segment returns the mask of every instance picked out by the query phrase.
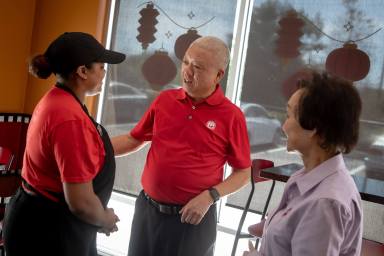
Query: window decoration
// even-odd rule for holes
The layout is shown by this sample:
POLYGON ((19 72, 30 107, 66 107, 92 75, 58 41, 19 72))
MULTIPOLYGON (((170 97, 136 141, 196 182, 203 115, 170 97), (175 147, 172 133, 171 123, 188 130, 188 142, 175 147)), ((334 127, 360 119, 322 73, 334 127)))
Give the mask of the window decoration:
POLYGON ((177 69, 175 64, 169 56, 167 50, 166 52, 163 48, 158 50, 151 56, 146 60, 142 66, 142 73, 145 78, 149 83, 153 90, 160 90, 164 86, 174 79, 177 73, 177 69))
POLYGON ((295 10, 290 10, 278 21, 280 28, 277 32, 278 36, 276 43, 276 48, 275 52, 283 61, 285 63, 290 59, 295 58, 300 55, 299 49, 301 45, 300 38, 303 35, 302 28, 305 24, 303 20, 298 16, 295 10))
POLYGON ((326 60, 326 70, 330 73, 351 81, 358 81, 362 79, 369 73, 370 67, 370 61, 369 57, 365 52, 358 49, 356 44, 352 42, 346 42, 343 47, 333 50, 328 56, 326 60))
MULTIPOLYGON (((139 34, 136 38, 142 45, 142 49, 147 49, 150 43, 152 43, 157 39, 154 35, 157 30, 155 26, 158 22, 156 18, 159 14, 159 9, 171 22, 180 27, 187 30, 188 32, 178 37, 175 43, 174 48, 175 54, 178 59, 182 60, 187 49, 192 42, 201 36, 198 34, 197 29, 211 22, 215 17, 213 16, 212 18, 196 27, 190 27, 182 26, 169 16, 162 8, 151 1, 139 5, 139 7, 146 4, 146 7, 139 11, 141 17, 139 20, 140 25, 138 29, 139 34)), ((159 50, 158 50, 145 61, 141 70, 143 75, 153 89, 159 90, 175 78, 177 71, 176 65, 169 56, 167 51, 163 47, 159 50)), ((165 34, 167 38, 172 38, 172 32, 168 30, 165 34)), ((195 18, 195 14, 191 11, 187 16, 191 19, 195 18)))
MULTIPOLYGON (((351 39, 346 41, 340 40, 325 33, 313 23, 305 17, 301 15, 301 18, 308 22, 316 29, 331 40, 343 43, 343 47, 333 50, 327 57, 325 66, 327 71, 331 74, 338 76, 351 81, 357 81, 361 80, 366 77, 369 72, 370 68, 370 60, 368 55, 357 47, 357 42, 362 41, 370 37, 379 32, 382 28, 378 29, 372 33, 364 37, 357 39, 353 40, 351 39)), ((347 32, 351 32, 354 27, 351 21, 349 21, 343 26, 347 32)))
POLYGON ((156 18, 159 14, 159 13, 155 8, 154 10, 154 5, 152 2, 148 2, 150 3, 147 3, 146 7, 141 10, 140 11, 141 18, 139 20, 140 25, 137 30, 139 31, 139 35, 136 37, 138 41, 142 44, 142 49, 147 49, 147 48, 149 44, 154 42, 156 39, 154 35, 157 30, 155 26, 158 22, 156 18))
MULTIPOLYGON (((187 30, 187 33, 180 36, 176 40, 174 48, 177 58, 181 60, 184 55, 186 50, 192 42, 201 36, 198 34, 197 29, 206 25, 213 20, 215 16, 211 17, 210 19, 203 23, 197 26, 191 27, 184 26, 179 24, 166 13, 161 7, 151 1, 139 5, 147 4, 146 8, 144 8, 140 11, 141 17, 139 20, 140 25, 138 29, 140 33, 137 37, 138 41, 142 43, 143 49, 147 49, 148 45, 156 40, 153 34, 157 31, 155 25, 159 22, 157 22, 156 18, 159 14, 158 9, 173 23, 177 26, 187 30), (157 9, 153 9, 155 5, 157 9)), ((189 19, 194 19, 195 15, 191 10, 188 14, 189 19)), ((169 30, 166 34, 169 39, 173 35, 169 30)))
POLYGON ((201 37, 198 33, 196 29, 192 28, 188 30, 187 33, 182 35, 178 37, 175 43, 174 49, 176 57, 181 60, 182 60, 186 51, 191 43, 200 37, 201 37))

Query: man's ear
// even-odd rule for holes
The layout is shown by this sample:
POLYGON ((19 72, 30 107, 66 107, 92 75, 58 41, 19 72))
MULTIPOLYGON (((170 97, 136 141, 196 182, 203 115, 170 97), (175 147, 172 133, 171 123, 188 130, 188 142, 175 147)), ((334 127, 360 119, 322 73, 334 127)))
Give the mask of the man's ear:
POLYGON ((225 72, 223 69, 219 69, 219 72, 218 70, 217 75, 215 81, 216 84, 219 83, 224 76, 225 72))
POLYGON ((76 73, 77 75, 83 79, 87 79, 87 68, 83 65, 78 67, 77 66, 76 73))

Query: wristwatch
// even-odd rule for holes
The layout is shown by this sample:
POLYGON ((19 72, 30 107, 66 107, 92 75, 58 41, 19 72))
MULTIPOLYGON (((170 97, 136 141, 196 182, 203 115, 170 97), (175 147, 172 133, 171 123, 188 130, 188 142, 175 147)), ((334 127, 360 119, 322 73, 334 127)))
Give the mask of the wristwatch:
POLYGON ((213 187, 212 186, 209 190, 209 193, 213 200, 213 203, 215 203, 220 200, 220 195, 218 191, 213 187))

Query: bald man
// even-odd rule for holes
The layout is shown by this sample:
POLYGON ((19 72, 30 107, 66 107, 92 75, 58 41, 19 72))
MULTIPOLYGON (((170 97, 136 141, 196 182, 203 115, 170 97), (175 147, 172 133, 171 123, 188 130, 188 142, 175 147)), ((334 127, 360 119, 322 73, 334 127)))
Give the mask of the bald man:
POLYGON ((217 216, 215 203, 222 197, 238 190, 248 182, 250 175, 250 149, 244 115, 240 109, 226 98, 219 84, 224 75, 229 59, 229 50, 223 41, 214 37, 203 37, 194 41, 187 50, 183 59, 181 69, 181 80, 182 88, 163 91, 154 101, 135 128, 127 134, 115 137, 112 141, 116 155, 123 155, 138 150, 148 141, 152 141, 142 176, 142 190, 136 201, 128 255, 133 256, 213 256, 215 243, 217 216), (223 181, 223 167, 226 162, 233 168, 232 174, 223 181))

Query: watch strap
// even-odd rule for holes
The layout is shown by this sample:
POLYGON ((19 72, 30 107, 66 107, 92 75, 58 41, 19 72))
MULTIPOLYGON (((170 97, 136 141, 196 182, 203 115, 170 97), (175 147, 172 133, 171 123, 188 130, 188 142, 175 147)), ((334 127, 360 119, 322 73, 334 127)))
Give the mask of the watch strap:
POLYGON ((213 199, 213 203, 215 203, 220 200, 220 195, 218 191, 213 187, 212 186, 209 190, 209 193, 212 199, 213 199))

